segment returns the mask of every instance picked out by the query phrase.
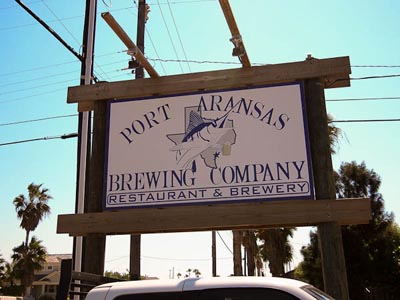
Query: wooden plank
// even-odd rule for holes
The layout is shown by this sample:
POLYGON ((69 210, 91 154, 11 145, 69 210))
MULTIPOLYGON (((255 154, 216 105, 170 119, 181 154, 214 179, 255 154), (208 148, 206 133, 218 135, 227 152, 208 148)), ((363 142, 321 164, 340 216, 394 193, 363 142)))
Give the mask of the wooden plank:
POLYGON ((234 204, 203 205, 153 208, 138 208, 96 213, 58 215, 57 233, 67 233, 73 236, 77 236, 98 233, 110 235, 119 234, 135 234, 150 233, 196 231, 213 230, 225 230, 252 228, 270 228, 288 226, 308 226, 323 222, 335 221, 341 224, 361 224, 366 223, 371 219, 370 200, 365 198, 357 199, 329 200, 322 201, 304 200, 238 203, 234 204))
POLYGON ((91 85, 68 87, 67 103, 79 103, 79 110, 84 111, 89 109, 93 109, 92 101, 115 99, 123 99, 144 97, 162 95, 168 95, 213 90, 243 87, 291 82, 311 78, 321 78, 325 88, 331 88, 336 87, 334 82, 343 86, 349 86, 348 76, 351 72, 349 57, 340 57, 336 58, 305 60, 305 61, 253 67, 249 68, 242 68, 177 75, 154 78, 148 78, 115 82, 102 82, 91 85))
POLYGON ((117 22, 113 17, 110 12, 105 12, 101 14, 102 17, 114 32, 121 40, 132 53, 137 60, 146 70, 151 77, 159 77, 159 74, 157 72, 144 56, 142 52, 130 38, 120 25, 117 22))

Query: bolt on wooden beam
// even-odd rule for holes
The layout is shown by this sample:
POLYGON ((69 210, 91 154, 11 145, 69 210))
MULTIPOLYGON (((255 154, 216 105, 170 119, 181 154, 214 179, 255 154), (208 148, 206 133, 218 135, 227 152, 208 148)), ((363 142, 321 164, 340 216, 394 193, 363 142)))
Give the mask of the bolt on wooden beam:
POLYGON ((109 12, 105 12, 101 14, 101 16, 120 39, 132 53, 132 54, 148 73, 152 77, 161 77, 148 61, 140 50, 118 23, 114 18, 109 12))
POLYGON ((219 0, 220 5, 222 9, 226 20, 232 35, 231 41, 235 46, 234 51, 234 55, 239 57, 243 67, 251 67, 251 64, 246 51, 237 25, 230 6, 229 1, 230 0, 219 0))

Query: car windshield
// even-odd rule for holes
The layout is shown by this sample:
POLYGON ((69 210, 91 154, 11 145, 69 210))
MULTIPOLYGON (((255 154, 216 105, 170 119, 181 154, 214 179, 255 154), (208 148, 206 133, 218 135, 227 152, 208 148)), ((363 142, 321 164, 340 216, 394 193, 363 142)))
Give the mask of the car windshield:
POLYGON ((308 285, 301 288, 303 289, 303 290, 312 296, 316 299, 321 300, 336 300, 322 291, 312 286, 308 285))

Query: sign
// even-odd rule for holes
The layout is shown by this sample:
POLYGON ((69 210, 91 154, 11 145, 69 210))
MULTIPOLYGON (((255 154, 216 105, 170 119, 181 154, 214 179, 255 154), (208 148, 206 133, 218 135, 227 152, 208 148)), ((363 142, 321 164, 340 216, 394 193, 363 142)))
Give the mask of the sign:
POLYGON ((244 201, 260 201, 302 199, 313 199, 313 191, 304 101, 301 83, 283 85, 217 91, 153 98, 108 101, 105 189, 104 209, 114 209, 153 206, 203 204, 244 201))

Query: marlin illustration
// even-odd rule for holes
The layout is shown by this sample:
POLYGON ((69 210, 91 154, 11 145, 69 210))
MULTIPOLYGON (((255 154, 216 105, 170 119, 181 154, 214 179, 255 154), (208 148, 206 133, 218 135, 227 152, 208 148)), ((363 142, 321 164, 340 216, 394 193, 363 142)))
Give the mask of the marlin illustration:
POLYGON ((229 131, 233 129, 232 127, 225 127, 225 125, 229 115, 235 107, 232 107, 228 112, 219 118, 212 120, 203 119, 199 113, 195 111, 190 111, 189 120, 189 124, 181 142, 170 148, 171 151, 177 151, 177 160, 178 166, 187 169, 191 166, 192 171, 195 172, 196 168, 195 159, 205 151, 207 150, 211 150, 215 153, 214 158, 218 157, 223 148, 223 138, 229 131))

